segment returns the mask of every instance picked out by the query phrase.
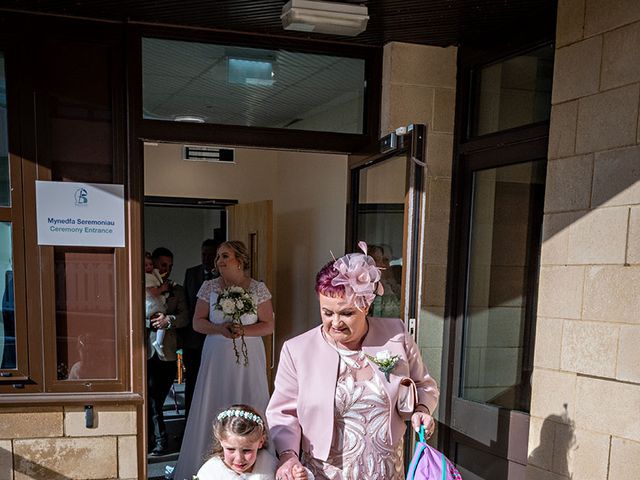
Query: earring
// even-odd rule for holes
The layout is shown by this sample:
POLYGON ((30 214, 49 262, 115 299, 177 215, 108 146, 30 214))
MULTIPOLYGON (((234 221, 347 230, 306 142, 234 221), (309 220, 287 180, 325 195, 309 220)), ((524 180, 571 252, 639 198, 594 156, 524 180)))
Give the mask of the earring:
POLYGON ((238 264, 238 270, 242 269, 241 268, 240 264, 239 266, 238 264))

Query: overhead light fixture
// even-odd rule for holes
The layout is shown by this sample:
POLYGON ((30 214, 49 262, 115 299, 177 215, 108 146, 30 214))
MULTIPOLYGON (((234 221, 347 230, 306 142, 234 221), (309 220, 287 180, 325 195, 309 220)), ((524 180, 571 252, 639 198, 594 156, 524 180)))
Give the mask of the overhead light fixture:
POLYGON ((204 123, 205 123, 206 119, 206 117, 198 115, 175 115, 173 119, 178 122, 204 123))
POLYGON ((271 59, 244 58, 229 56, 227 58, 228 82, 234 84, 261 86, 270 86, 274 84, 275 80, 275 61, 271 59))
POLYGON ((291 30, 347 36, 355 36, 365 31, 369 17, 367 6, 312 0, 290 0, 283 6, 281 18, 284 30, 291 30))

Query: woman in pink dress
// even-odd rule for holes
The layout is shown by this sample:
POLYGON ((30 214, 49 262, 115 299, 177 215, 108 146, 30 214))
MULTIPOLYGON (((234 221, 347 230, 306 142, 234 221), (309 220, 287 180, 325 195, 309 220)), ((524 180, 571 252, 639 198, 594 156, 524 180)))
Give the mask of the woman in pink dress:
POLYGON ((380 271, 371 257, 366 254, 366 244, 360 243, 364 253, 349 254, 324 266, 317 275, 316 286, 321 312, 322 325, 288 341, 283 345, 274 391, 267 409, 267 418, 272 439, 280 460, 276 479, 291 480, 293 468, 301 464, 310 469, 317 479, 366 480, 403 480, 403 439, 405 431, 405 420, 410 418, 413 428, 418 429, 424 424, 428 432, 433 432, 434 421, 431 415, 436 407, 439 393, 435 382, 428 373, 422 361, 419 349, 400 319, 367 317, 368 309, 377 294, 381 294, 380 271), (413 409, 406 410, 408 390, 413 392, 413 409))

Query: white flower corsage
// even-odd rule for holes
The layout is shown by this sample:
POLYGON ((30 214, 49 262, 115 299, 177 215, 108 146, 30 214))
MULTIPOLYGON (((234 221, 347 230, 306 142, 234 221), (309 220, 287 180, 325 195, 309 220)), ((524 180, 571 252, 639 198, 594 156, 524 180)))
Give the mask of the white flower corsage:
POLYGON ((392 355, 388 350, 384 350, 376 353, 375 357, 373 356, 367 355, 370 361, 377 365, 380 371, 383 372, 387 381, 390 381, 390 374, 394 369, 400 358, 400 355, 392 355))

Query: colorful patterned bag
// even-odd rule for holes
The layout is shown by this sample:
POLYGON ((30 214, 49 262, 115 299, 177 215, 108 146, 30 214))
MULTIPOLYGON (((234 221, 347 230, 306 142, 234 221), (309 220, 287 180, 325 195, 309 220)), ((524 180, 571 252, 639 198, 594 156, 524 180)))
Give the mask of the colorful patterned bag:
POLYGON ((407 480, 462 480, 462 477, 452 462, 446 458, 444 454, 431 447, 425 442, 424 431, 424 426, 422 426, 419 433, 419 440, 416 444, 416 447, 413 458, 408 470, 407 480))

